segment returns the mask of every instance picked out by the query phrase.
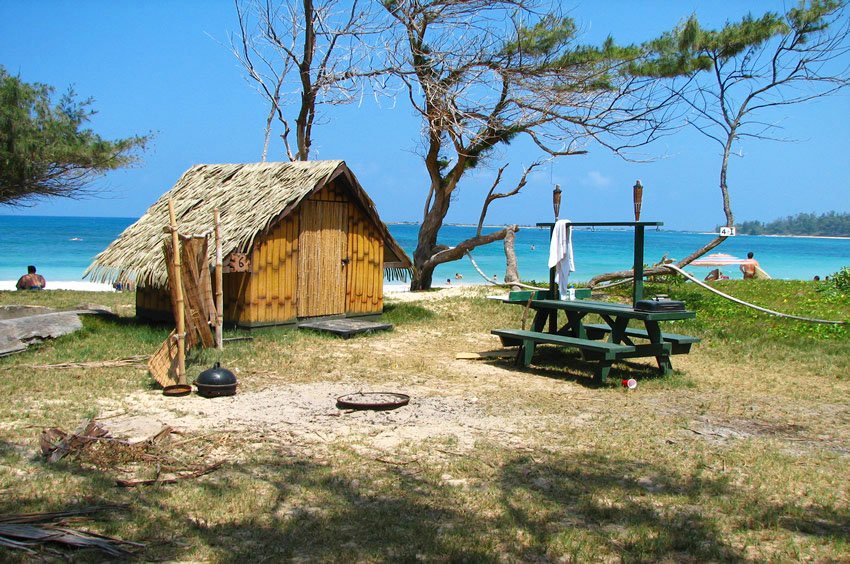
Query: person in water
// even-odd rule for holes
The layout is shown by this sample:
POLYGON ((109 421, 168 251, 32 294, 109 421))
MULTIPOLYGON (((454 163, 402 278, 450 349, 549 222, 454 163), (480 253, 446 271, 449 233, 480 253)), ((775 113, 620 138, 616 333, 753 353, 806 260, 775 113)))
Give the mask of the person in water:
POLYGON ((46 282, 44 277, 36 273, 36 267, 32 265, 27 266, 28 273, 18 279, 16 286, 17 290, 40 290, 46 287, 46 282))
POLYGON ((759 263, 754 258, 754 252, 748 252, 747 256, 747 260, 742 263, 739 267, 743 275, 743 279, 754 279, 757 271, 759 267, 759 263))

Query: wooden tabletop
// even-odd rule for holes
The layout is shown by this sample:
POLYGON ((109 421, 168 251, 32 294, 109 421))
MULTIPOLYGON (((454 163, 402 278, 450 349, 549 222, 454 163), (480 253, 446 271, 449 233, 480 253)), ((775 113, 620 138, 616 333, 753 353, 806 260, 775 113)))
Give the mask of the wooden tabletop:
POLYGON ((680 320, 693 318, 697 315, 692 311, 649 311, 637 310, 626 304, 622 304, 587 300, 531 300, 531 307, 537 310, 560 310, 587 313, 610 315, 648 321, 680 320))

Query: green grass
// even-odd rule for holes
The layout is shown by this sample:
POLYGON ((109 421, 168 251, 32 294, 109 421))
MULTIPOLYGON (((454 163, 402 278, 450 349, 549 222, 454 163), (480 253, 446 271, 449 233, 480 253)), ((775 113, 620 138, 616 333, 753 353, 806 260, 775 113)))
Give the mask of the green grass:
MULTIPOLYGON (((455 353, 499 348, 488 332, 494 327, 519 327, 523 309, 479 296, 388 303, 386 318, 396 326, 393 331, 347 340, 282 328, 255 330, 252 341, 230 343, 223 352, 203 351, 189 357, 190 377, 217 361, 239 371, 240 394, 338 381, 414 389, 414 402, 387 425, 363 413, 330 418, 324 411, 309 416, 323 422, 318 435, 299 434, 299 425, 273 433, 251 425, 221 434, 214 423, 206 431, 177 436, 161 448, 169 457, 202 465, 224 459, 226 465, 205 477, 163 486, 115 488, 114 478, 128 463, 108 464, 80 456, 49 465, 37 453, 41 429, 54 426, 69 430, 110 402, 120 405, 129 395, 158 393, 144 367, 56 369, 39 366, 62 362, 103 361, 153 352, 171 328, 138 324, 129 316, 132 294, 0 293, 0 304, 27 302, 68 308, 87 301, 105 302, 123 315, 116 319, 85 317, 83 330, 0 361, 0 499, 0 514, 59 510, 102 503, 122 507, 84 524, 89 530, 147 544, 142 559, 229 562, 238 560, 401 561, 607 561, 846 560, 849 549, 850 499, 844 478, 850 454, 850 353, 846 328, 825 330, 733 306, 690 284, 648 284, 646 293, 666 293, 697 311, 697 318, 664 328, 704 339, 687 357, 675 356, 673 375, 658 378, 648 362, 617 363, 613 371, 638 377, 638 390, 623 390, 615 376, 607 387, 589 385, 590 370, 574 353, 543 346, 529 369, 518 370, 509 359, 455 361, 455 353), (423 431, 456 420, 446 431, 385 446, 378 439, 402 428, 423 431), (424 419, 424 402, 446 400, 437 419, 424 419), (338 436, 329 431, 347 425, 355 431, 338 436)), ((850 318, 850 303, 812 283, 779 281, 727 282, 717 287, 740 298, 772 309, 836 319, 850 318)), ((0 549, 2 560, 27 561, 23 553, 0 549)), ((154 476, 157 466, 141 460, 140 476, 154 476)), ((102 554, 72 553, 79 561, 103 561, 102 554)), ((628 287, 608 299, 628 300, 628 287)), ((224 337, 247 334, 229 330, 224 337)))

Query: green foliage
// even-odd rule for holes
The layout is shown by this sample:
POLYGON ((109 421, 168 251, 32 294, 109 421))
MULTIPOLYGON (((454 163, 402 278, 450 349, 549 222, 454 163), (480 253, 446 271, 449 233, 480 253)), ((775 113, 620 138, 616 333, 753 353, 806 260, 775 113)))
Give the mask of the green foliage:
POLYGON ((28 84, 9 74, 0 66, 0 204, 17 205, 32 198, 43 196, 57 196, 72 197, 80 194, 95 177, 107 171, 130 165, 137 160, 134 151, 143 149, 149 137, 138 136, 112 141, 105 140, 91 130, 83 127, 95 113, 91 108, 93 99, 77 100, 74 90, 70 89, 54 104, 51 98, 55 89, 43 84, 28 84))
POLYGON ((633 66, 633 72, 646 76, 673 77, 679 75, 685 75, 712 69, 716 61, 729 59, 749 49, 756 48, 775 36, 787 31, 788 27, 778 14, 768 13, 757 19, 748 14, 738 23, 727 23, 720 31, 706 30, 701 28, 697 19, 693 15, 673 30, 657 39, 647 43, 646 47, 654 56, 633 66))
POLYGON ((830 278, 832 285, 838 290, 850 296, 850 267, 845 266, 840 270, 832 275, 830 278))
MULTIPOLYGON (((708 335, 728 343, 747 343, 753 347, 758 340, 790 339, 802 345, 809 339, 840 344, 850 338, 850 325, 835 325, 819 324, 775 316, 738 304, 690 283, 675 284, 647 284, 646 295, 657 293, 669 294, 671 298, 684 301, 688 308, 697 312, 697 319, 684 324, 692 327, 691 331, 702 336, 708 335)), ((828 285, 821 282, 774 280, 762 280, 752 281, 731 280, 712 283, 720 291, 752 304, 783 313, 811 318, 840 321, 850 320, 850 299, 836 295, 831 296, 822 290, 828 285)), ((843 274, 844 282, 850 287, 850 270, 843 274)), ((631 289, 627 286, 622 291, 628 293, 631 289)), ((680 332, 688 333, 687 328, 680 332)))
POLYGON ((850 236, 850 213, 838 213, 831 211, 825 214, 817 215, 810 213, 802 213, 765 223, 758 221, 746 221, 735 225, 740 234, 758 235, 766 234, 793 235, 838 236, 850 236))
POLYGON ((828 279, 822 282, 820 290, 826 298, 833 302, 846 302, 850 305, 850 267, 845 266, 837 272, 829 276, 828 279))
POLYGON ((846 2, 839 0, 812 0, 807 8, 803 2, 799 7, 790 9, 786 16, 791 27, 799 32, 804 34, 817 32, 826 29, 825 18, 842 9, 846 2))
POLYGON ((557 52, 565 46, 575 36, 576 30, 575 22, 570 18, 548 14, 530 27, 519 27, 516 32, 516 36, 503 47, 502 54, 507 55, 515 55, 519 54, 532 57, 545 57, 557 52))

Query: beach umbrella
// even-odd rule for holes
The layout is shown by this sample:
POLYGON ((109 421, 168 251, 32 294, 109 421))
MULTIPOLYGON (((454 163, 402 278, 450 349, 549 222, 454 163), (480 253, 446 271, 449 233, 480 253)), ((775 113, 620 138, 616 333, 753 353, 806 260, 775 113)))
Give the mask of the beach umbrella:
POLYGON ((717 267, 732 266, 742 265, 747 259, 742 259, 726 253, 715 253, 704 256, 689 263, 689 266, 717 267))

